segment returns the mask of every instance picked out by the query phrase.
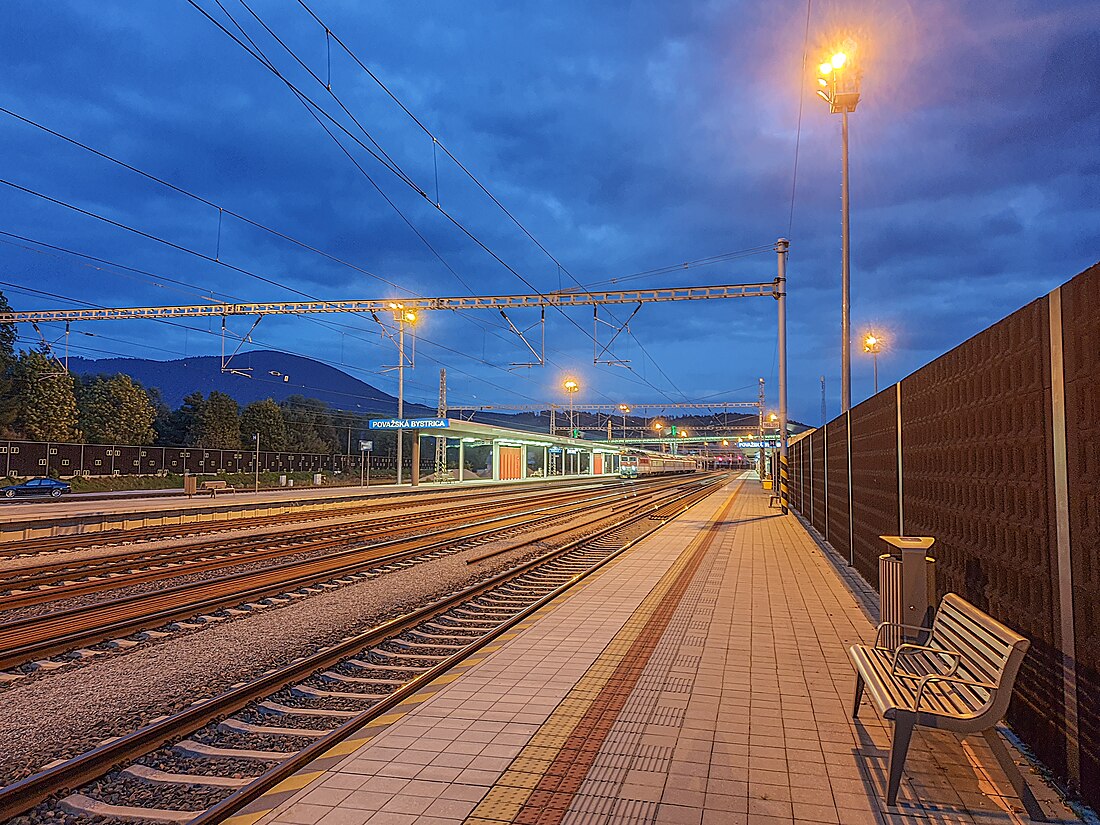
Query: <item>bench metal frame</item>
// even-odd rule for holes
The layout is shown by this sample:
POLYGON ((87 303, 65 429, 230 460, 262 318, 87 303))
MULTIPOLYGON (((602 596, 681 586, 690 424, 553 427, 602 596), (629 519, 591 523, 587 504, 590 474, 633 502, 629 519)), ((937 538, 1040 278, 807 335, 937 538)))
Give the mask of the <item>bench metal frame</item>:
POLYGON ((981 733, 1033 821, 1048 821, 995 728, 1004 717, 1011 699, 1014 682, 1030 642, 956 594, 947 594, 942 600, 931 628, 885 622, 878 626, 873 646, 853 645, 848 652, 857 672, 852 717, 856 719, 865 690, 880 715, 894 724, 888 772, 887 804, 894 807, 913 730, 918 726, 954 731, 962 735, 981 733), (887 632, 898 629, 916 632, 918 642, 904 642, 893 648, 882 646, 887 632))

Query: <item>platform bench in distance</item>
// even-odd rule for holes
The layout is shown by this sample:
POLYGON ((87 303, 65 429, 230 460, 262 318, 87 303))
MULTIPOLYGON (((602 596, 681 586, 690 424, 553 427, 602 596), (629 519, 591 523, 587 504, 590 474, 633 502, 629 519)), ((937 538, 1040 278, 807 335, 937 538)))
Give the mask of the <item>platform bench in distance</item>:
POLYGON ((204 492, 209 492, 212 497, 216 497, 217 492, 235 492, 235 488, 228 485, 224 480, 211 480, 207 481, 203 481, 200 489, 204 492))

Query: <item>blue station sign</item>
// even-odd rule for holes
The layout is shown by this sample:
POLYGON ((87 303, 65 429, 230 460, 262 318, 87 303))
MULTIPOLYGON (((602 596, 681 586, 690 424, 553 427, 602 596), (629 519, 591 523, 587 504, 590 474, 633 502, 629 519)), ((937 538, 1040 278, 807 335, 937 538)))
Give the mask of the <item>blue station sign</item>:
POLYGON ((449 428, 449 420, 445 418, 394 418, 392 419, 373 419, 369 421, 368 430, 441 429, 449 428))

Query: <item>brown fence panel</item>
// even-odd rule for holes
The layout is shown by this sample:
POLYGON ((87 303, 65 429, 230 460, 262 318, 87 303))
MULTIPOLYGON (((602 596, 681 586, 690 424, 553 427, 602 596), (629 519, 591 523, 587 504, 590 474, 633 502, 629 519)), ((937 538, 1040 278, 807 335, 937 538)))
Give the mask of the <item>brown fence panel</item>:
POLYGON ((1031 650, 1022 668, 1009 720, 1048 765, 1061 773, 1065 770, 1061 663, 1056 644, 1058 638, 1053 496, 1048 309, 1045 297, 1022 309, 916 372, 902 382, 903 478, 903 521, 906 534, 934 536, 938 591, 958 593, 1031 639, 1031 650))
POLYGON ((826 471, 829 541, 833 548, 845 558, 849 557, 851 536, 849 511, 847 417, 841 416, 828 424, 826 428, 826 436, 828 464, 826 471))
POLYGON ((1082 789, 1094 806, 1100 803, 1100 265, 1077 277, 1061 289, 1064 353, 1067 460, 1069 487, 1069 522, 1072 551, 1073 610, 1077 672, 1077 690, 1082 789))
POLYGON ((810 460, 810 467, 812 498, 812 515, 811 522, 816 529, 827 538, 827 514, 825 508, 825 449, 824 428, 819 428, 811 433, 808 439, 811 453, 810 460))
POLYGON ((809 499, 809 493, 808 486, 809 482, 808 471, 808 461, 809 457, 808 448, 808 440, 802 439, 798 444, 799 451, 798 458, 800 481, 798 509, 803 516, 806 516, 809 499))
POLYGON ((865 579, 878 587, 878 558, 887 548, 878 536, 898 533, 897 427, 896 388, 891 387, 851 409, 850 420, 852 447, 852 506, 853 514, 852 539, 854 566, 865 579))
POLYGON ((801 441, 789 445, 788 463, 789 467, 789 503, 792 508, 800 511, 801 487, 802 483, 801 470, 801 441))

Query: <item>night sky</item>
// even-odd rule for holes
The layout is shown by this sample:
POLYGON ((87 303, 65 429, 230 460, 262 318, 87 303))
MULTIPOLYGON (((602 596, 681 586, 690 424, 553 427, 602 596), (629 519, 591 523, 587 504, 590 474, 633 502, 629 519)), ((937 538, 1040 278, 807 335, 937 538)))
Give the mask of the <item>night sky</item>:
MULTIPOLYGON (((602 289, 770 281, 775 273, 774 240, 789 236, 791 416, 819 424, 821 374, 827 380, 829 417, 840 411, 840 122, 813 93, 815 67, 837 42, 851 40, 863 72, 862 101, 851 119, 853 331, 874 326, 890 343, 880 360, 881 384, 890 384, 1100 259, 1100 5, 1093 0, 813 2, 808 20, 805 0, 766 2, 374 2, 346 0, 185 0, 53 2, 7 0, 0 35, 3 91, 0 118, 0 286, 16 309, 278 300, 529 293, 583 285, 602 289), (14 117, 27 118, 185 190, 176 192, 14 117), (280 79, 198 9, 275 67, 280 79), (470 178, 433 142, 429 132, 473 174, 470 178), (676 265, 720 256, 726 260, 684 268, 676 265), (377 76, 376 83, 336 39, 377 76)), ((579 402, 754 401, 759 375, 775 398, 775 301, 756 299, 644 306, 603 357, 629 366, 593 366, 592 309, 547 313, 545 369, 509 369, 532 356, 494 312, 424 315, 406 398, 434 405, 439 366, 447 366, 451 403, 561 402, 564 374, 580 378, 579 402)), ((394 348, 369 316, 264 319, 242 350, 269 347, 312 356, 395 393, 394 348)), ((168 359, 220 351, 216 321, 87 323, 73 328, 71 354, 168 359)), ((872 364, 854 345, 853 401, 872 394, 872 364)), ((537 311, 510 315, 538 348, 537 311)), ((233 319, 230 331, 245 334, 252 321, 233 319)), ((25 347, 37 340, 33 330, 20 328, 25 347)), ((600 347, 616 331, 601 322, 600 347)))

